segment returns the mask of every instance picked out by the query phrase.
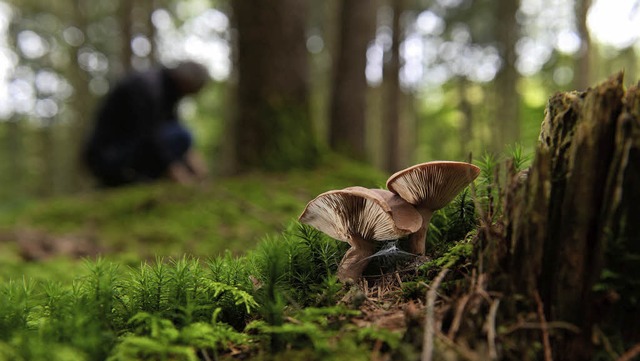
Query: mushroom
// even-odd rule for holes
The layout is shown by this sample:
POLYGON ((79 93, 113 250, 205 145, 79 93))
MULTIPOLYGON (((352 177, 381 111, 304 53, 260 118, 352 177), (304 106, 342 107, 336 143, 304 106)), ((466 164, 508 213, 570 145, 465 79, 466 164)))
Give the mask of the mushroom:
POLYGON ((416 165, 395 173, 388 180, 386 184, 388 189, 416 207, 422 218, 422 227, 409 238, 409 251, 415 254, 423 255, 425 251, 425 245, 426 235, 431 217, 435 211, 442 208, 447 204, 479 175, 480 169, 475 165, 463 162, 443 161, 435 161, 416 165))
POLYGON ((422 221, 421 217, 414 207, 395 194, 383 189, 369 189, 362 187, 351 187, 340 190, 329 191, 321 194, 309 202, 299 218, 300 222, 310 225, 333 238, 349 243, 351 247, 345 254, 338 267, 337 277, 342 281, 359 278, 369 262, 369 257, 375 253, 375 241, 384 241, 397 239, 415 232, 420 229, 422 221))

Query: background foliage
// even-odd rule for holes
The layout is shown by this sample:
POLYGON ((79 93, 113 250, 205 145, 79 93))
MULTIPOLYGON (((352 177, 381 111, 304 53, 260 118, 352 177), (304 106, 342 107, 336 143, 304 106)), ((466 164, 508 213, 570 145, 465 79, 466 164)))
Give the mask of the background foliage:
MULTIPOLYGON (((284 163, 270 168, 287 169, 287 162, 313 164, 312 150, 282 148, 283 139, 294 137, 317 143, 320 150, 331 148, 336 135, 328 118, 342 116, 329 110, 337 95, 331 84, 345 75, 333 66, 342 42, 351 33, 367 40, 366 53, 345 53, 345 57, 367 57, 353 76, 366 77, 365 98, 343 93, 341 102, 365 111, 364 128, 349 138, 352 143, 364 138, 365 154, 356 158, 389 171, 418 162, 436 159, 467 159, 470 151, 480 157, 486 150, 495 153, 519 141, 528 150, 534 145, 547 96, 559 90, 581 89, 623 68, 630 84, 636 81, 639 12, 637 1, 626 0, 607 7, 602 0, 523 0, 509 12, 497 1, 430 1, 388 0, 368 4, 373 10, 355 19, 349 34, 341 34, 340 13, 358 9, 341 9, 337 1, 308 1, 303 15, 307 30, 306 45, 308 61, 309 113, 314 134, 285 135, 284 129, 297 129, 307 115, 304 104, 293 120, 287 112, 299 105, 286 106, 265 134, 273 133, 273 146, 278 148, 284 163), (395 166, 389 169, 389 154, 395 154, 395 166), (390 131, 398 134, 394 144, 389 138, 390 131)), ((195 131, 197 143, 217 175, 225 174, 234 167, 234 142, 241 138, 231 131, 239 109, 249 108, 238 97, 238 70, 234 51, 238 34, 243 34, 234 19, 242 9, 233 9, 229 2, 200 0, 106 1, 70 0, 54 3, 37 0, 1 1, 0 7, 0 156, 3 209, 25 199, 90 190, 91 182, 78 162, 78 153, 92 117, 93 109, 115 79, 130 71, 191 57, 206 64, 214 81, 201 95, 182 104, 183 117, 195 131)), ((268 25, 277 30, 277 17, 268 25)), ((350 150, 339 147, 334 150, 350 154, 350 150)), ((275 71, 274 80, 285 76, 275 71)))

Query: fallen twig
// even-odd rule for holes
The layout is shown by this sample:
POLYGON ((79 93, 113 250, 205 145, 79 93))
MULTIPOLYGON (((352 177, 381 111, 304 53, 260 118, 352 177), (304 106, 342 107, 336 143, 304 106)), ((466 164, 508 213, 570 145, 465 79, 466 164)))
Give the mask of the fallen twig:
POLYGON ((478 273, 477 280, 477 282, 475 282, 475 287, 474 292, 484 299, 487 303, 491 303, 492 299, 491 295, 487 292, 485 286, 487 282, 487 274, 483 273, 478 273))
POLYGON ((458 304, 456 306, 456 312, 453 319, 447 335, 450 339, 455 340, 455 337, 460 327, 461 322, 463 317, 464 310, 468 302, 472 295, 470 294, 466 294, 460 297, 458 304))
POLYGON ((537 312, 541 325, 546 326, 541 329, 544 349, 544 361, 551 361, 553 360, 549 334, 547 324, 546 318, 544 312, 544 307, 540 296, 537 289, 534 294, 535 299, 537 304, 537 312))
POLYGON ((212 361, 212 360, 209 356, 207 351, 205 349, 201 349, 200 352, 200 353, 203 357, 205 361, 212 361))
POLYGON ((438 331, 437 335, 438 339, 448 346, 465 359, 471 361, 477 361, 483 359, 479 355, 466 347, 457 343, 450 339, 445 335, 438 331))
POLYGON ((628 350, 617 359, 617 361, 630 361, 640 354, 640 343, 636 344, 628 350))
POLYGON ((399 286, 402 287, 403 283, 401 278, 399 274, 399 272, 395 272, 395 276, 397 281, 398 281, 399 286))
POLYGON ((507 328, 505 331, 501 332, 502 335, 507 335, 514 332, 518 330, 527 329, 545 329, 549 330, 554 329, 564 329, 575 333, 579 333, 582 331, 578 327, 570 323, 561 321, 552 321, 548 322, 544 325, 540 323, 532 322, 519 322, 507 328))
POLYGON ((492 301, 487 319, 487 339, 489 350, 489 356, 492 360, 496 360, 498 358, 495 339, 496 339, 496 318, 498 307, 500 302, 499 298, 492 301))
POLYGON ((424 326, 423 347, 421 361, 431 361, 433 356, 434 336, 435 327, 434 308, 437 295, 436 291, 449 270, 444 267, 433 281, 430 288, 427 293, 425 322, 424 326))
POLYGON ((381 340, 377 340, 374 345, 370 358, 370 360, 374 361, 381 360, 381 354, 380 352, 383 344, 381 340))

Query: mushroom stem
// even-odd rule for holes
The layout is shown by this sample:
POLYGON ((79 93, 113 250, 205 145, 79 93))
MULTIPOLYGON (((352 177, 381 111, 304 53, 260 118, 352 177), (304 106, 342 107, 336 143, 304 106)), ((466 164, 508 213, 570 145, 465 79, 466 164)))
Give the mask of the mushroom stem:
POLYGON ((369 261, 368 257, 374 254, 375 248, 374 243, 363 238, 354 235, 349 238, 349 243, 351 247, 345 254, 338 267, 337 276, 340 281, 344 282, 350 279, 355 281, 360 278, 369 261))
POLYGON ((415 233, 410 236, 409 241, 409 252, 418 255, 424 255, 426 247, 426 236, 428 231, 430 220, 433 214, 433 211, 425 207, 417 207, 418 212, 421 214, 423 222, 421 228, 415 233))

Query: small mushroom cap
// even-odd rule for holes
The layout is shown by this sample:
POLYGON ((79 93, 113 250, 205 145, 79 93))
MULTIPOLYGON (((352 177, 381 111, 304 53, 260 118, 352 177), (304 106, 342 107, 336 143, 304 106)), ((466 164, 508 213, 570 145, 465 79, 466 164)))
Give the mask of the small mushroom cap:
POLYGON ((356 235, 366 240, 372 240, 381 241, 397 239, 417 231, 422 226, 422 218, 415 208, 396 195, 388 191, 380 189, 373 190, 362 187, 351 187, 341 190, 329 191, 321 194, 309 202, 299 218, 300 222, 310 225, 333 238, 347 242, 352 236, 356 235))
POLYGON ((433 211, 443 208, 447 204, 461 191, 472 182, 480 174, 480 169, 476 166, 472 164, 464 162, 442 161, 436 161, 419 164, 395 173, 387 181, 387 188, 415 206, 427 208, 433 211))

